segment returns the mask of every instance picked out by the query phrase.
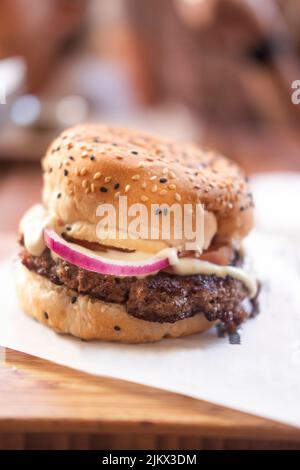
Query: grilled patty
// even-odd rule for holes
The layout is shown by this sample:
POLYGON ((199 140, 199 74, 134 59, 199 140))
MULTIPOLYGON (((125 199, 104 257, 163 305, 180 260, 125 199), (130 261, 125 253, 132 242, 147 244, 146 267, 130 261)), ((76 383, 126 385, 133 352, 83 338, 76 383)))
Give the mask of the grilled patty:
MULTIPOLYGON (((241 302, 248 296, 247 288, 238 280, 228 277, 220 277, 213 275, 201 275, 181 276, 163 272, 143 278, 129 277, 120 278, 87 271, 60 259, 53 260, 48 249, 39 257, 32 256, 24 249, 20 255, 22 263, 30 270, 47 278, 56 285, 62 285, 80 294, 88 295, 93 298, 113 303, 124 304, 129 314, 141 319, 154 322, 168 322, 172 323, 202 312, 209 321, 220 320, 225 326, 228 331, 235 331, 236 327, 249 316, 241 306, 241 302)), ((236 265, 241 260, 236 259, 236 265)))

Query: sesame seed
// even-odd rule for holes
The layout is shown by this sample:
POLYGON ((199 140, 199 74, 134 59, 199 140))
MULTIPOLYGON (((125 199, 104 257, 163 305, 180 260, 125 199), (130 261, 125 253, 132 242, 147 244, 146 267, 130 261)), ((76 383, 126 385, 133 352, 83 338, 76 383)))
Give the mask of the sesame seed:
POLYGON ((51 168, 49 168, 48 172, 51 173, 52 173, 53 169, 51 168))
POLYGON ((162 184, 167 182, 167 179, 165 177, 161 177, 159 181, 161 182, 159 183, 163 183, 162 184))
POLYGON ((141 186, 142 189, 146 189, 147 185, 146 181, 145 183, 144 181, 141 186))
POLYGON ((157 191, 158 188, 156 184, 152 187, 151 192, 153 192, 153 193, 157 191))
POLYGON ((92 155, 89 157, 91 161, 94 161, 95 160, 95 156, 93 155, 92 155))
POLYGON ((88 157, 88 152, 84 152, 81 154, 81 158, 83 158, 83 159, 88 157))
POLYGON ((67 227, 66 225, 66 230, 69 231, 73 230, 72 229, 72 228, 69 224, 67 227))
POLYGON ((106 187, 102 186, 101 188, 100 186, 100 190, 103 194, 104 193, 108 192, 108 189, 106 187))
POLYGON ((125 192, 128 192, 130 188, 130 186, 128 183, 125 187, 125 192))
POLYGON ((117 324, 115 327, 114 325, 114 330, 117 331, 121 331, 121 329, 117 324))
POLYGON ((95 185, 93 182, 90 187, 92 193, 96 192, 95 191, 95 185))
POLYGON ((181 196, 177 193, 175 193, 175 200, 179 202, 181 201, 181 196))
POLYGON ((64 170, 64 175, 65 177, 68 176, 69 173, 67 169, 64 170))
POLYGON ((68 142, 67 149, 69 150, 73 148, 73 144, 70 142, 69 144, 68 142))
POLYGON ((98 172, 94 174, 93 179, 96 180, 100 179, 101 177, 101 172, 98 172))
POLYGON ((132 151, 130 152, 134 155, 138 155, 138 151, 132 151))
POLYGON ((72 304, 76 303, 77 299, 77 297, 76 296, 72 296, 71 298, 71 302, 72 304))
POLYGON ((107 176, 108 177, 105 177, 104 181, 106 182, 104 183, 109 183, 112 179, 112 177, 111 176, 107 176))
POLYGON ((197 190, 201 189, 200 185, 194 185, 194 189, 199 189, 197 190))
POLYGON ((119 191, 115 193, 114 198, 114 199, 118 199, 120 195, 120 191, 119 191))
POLYGON ((172 179, 176 178, 176 174, 172 171, 169 171, 169 177, 174 178, 172 179))
POLYGON ((114 185, 114 189, 116 190, 119 189, 120 185, 121 184, 117 183, 114 185))
POLYGON ((123 158, 123 156, 119 155, 118 155, 115 157, 119 160, 122 160, 123 158))
POLYGON ((70 158, 68 159, 74 161, 75 160, 73 156, 69 156, 68 158, 70 158))
POLYGON ((146 160, 150 162, 153 162, 153 158, 147 157, 146 160))
POLYGON ((82 183, 82 187, 85 188, 87 187, 88 183, 88 181, 87 180, 83 180, 82 183))
POLYGON ((158 193, 162 196, 166 195, 167 194, 167 190, 165 189, 162 190, 158 193))
POLYGON ((140 199, 141 199, 142 202, 146 202, 150 199, 146 196, 144 195, 142 195, 140 199))
POLYGON ((58 193, 57 195, 57 199, 61 198, 61 193, 58 193))
POLYGON ((169 184, 168 187, 169 189, 174 190, 176 189, 176 185, 172 183, 173 184, 169 184))
POLYGON ((137 174, 132 176, 132 180, 136 181, 140 179, 140 175, 137 174))
POLYGON ((169 170, 167 169, 169 168, 164 168, 162 173, 165 174, 167 174, 169 170))
POLYGON ((153 180, 157 179, 157 175, 154 175, 149 178, 151 181, 155 181, 153 180))
POLYGON ((85 176, 87 174, 87 170, 85 167, 81 169, 80 174, 81 176, 85 176))
POLYGON ((49 316, 47 312, 44 312, 44 317, 47 321, 49 318, 49 316))
POLYGON ((85 193, 88 194, 90 193, 90 188, 89 187, 85 189, 85 193))

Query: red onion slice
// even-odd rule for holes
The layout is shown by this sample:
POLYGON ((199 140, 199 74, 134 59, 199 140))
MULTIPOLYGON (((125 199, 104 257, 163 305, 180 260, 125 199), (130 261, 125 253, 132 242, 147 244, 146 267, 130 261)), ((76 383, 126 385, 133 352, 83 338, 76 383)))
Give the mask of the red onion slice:
POLYGON ((75 265, 88 271, 96 272, 101 274, 119 276, 142 276, 155 273, 170 266, 169 258, 154 258, 143 261, 135 262, 129 262, 109 260, 104 257, 94 254, 85 253, 81 247, 77 247, 75 244, 67 242, 52 229, 46 228, 44 231, 44 237, 46 245, 49 249, 63 259, 74 265, 75 265))

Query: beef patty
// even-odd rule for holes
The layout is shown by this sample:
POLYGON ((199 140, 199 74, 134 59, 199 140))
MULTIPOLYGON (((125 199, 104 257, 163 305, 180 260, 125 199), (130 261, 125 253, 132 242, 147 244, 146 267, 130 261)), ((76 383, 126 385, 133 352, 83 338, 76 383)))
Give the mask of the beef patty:
MULTIPOLYGON (((93 298, 113 303, 124 304, 129 314, 140 319, 155 322, 173 322, 193 316, 198 313, 203 313, 209 321, 220 320, 228 332, 233 332, 249 315, 241 305, 242 301, 249 296, 246 288, 239 280, 229 277, 219 277, 215 275, 201 275, 181 276, 163 272, 143 278, 129 277, 117 277, 90 272, 69 263, 61 259, 53 260, 47 248, 40 257, 31 256, 24 248, 20 255, 23 265, 30 270, 47 278, 56 285, 63 285, 80 294, 88 295, 93 298)), ((236 265, 241 260, 236 259, 236 265)))

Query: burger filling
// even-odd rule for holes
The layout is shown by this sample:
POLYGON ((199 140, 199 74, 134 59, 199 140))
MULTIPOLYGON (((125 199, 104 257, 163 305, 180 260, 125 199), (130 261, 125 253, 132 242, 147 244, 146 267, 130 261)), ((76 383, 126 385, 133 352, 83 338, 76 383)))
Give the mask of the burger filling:
MULTIPOLYGON (((23 265, 28 269, 48 279, 55 284, 63 286, 79 294, 87 295, 93 298, 108 302, 123 304, 130 315, 143 320, 155 322, 168 322, 172 323, 202 313, 210 321, 220 320, 227 331, 234 332, 242 322, 255 312, 244 307, 243 301, 249 297, 249 292, 247 288, 240 280, 227 276, 207 275, 203 274, 182 276, 171 272, 162 272, 142 278, 132 277, 119 277, 104 275, 82 269, 59 258, 54 258, 47 247, 41 256, 34 256, 25 249, 20 254, 23 265)), ((243 262, 242 256, 234 251, 230 262, 231 266, 242 266, 243 262)), ((252 300, 252 308, 256 302, 252 300)))
POLYGON ((49 217, 42 205, 33 207, 25 216, 21 225, 21 242, 23 249, 20 255, 21 261, 26 268, 48 279, 54 284, 66 287, 70 293, 70 302, 76 302, 77 294, 86 295, 94 299, 124 305, 128 314, 143 320, 153 322, 167 322, 172 323, 199 314, 204 314, 209 321, 219 321, 228 332, 234 332, 243 321, 257 311, 256 300, 257 283, 244 267, 243 255, 230 244, 217 244, 213 241, 201 252, 182 251, 172 248, 160 251, 151 266, 161 266, 160 254, 164 251, 164 266, 145 274, 145 267, 151 255, 135 250, 118 248, 76 238, 72 232, 55 218, 49 217), (125 264, 127 269, 134 259, 126 275, 120 275, 125 264), (102 265, 114 270, 104 275, 102 265), (51 244, 47 244, 47 237, 52 238, 51 244), (91 266, 98 267, 92 270, 91 266))

